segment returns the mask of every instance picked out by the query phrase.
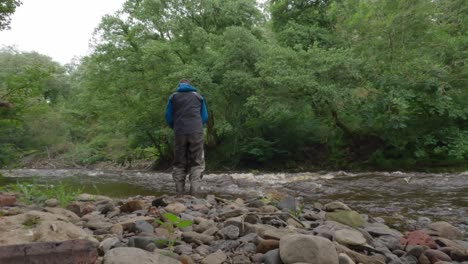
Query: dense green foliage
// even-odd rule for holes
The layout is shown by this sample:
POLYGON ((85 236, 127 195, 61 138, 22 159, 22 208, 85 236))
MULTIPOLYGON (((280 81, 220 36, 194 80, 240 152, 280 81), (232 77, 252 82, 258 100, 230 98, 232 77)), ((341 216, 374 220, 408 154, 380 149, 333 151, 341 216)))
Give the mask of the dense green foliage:
POLYGON ((103 161, 127 165, 136 160, 152 160, 161 168, 167 167, 172 157, 172 132, 165 124, 163 118, 165 103, 180 79, 188 77, 206 99, 210 116, 206 131, 207 161, 211 169, 254 167, 286 169, 337 168, 422 169, 426 167, 466 166, 468 158, 467 8, 463 0, 444 1, 420 0, 319 0, 272 0, 261 6, 254 0, 221 1, 217 0, 127 0, 120 12, 104 17, 95 34, 94 52, 78 64, 62 67, 38 55, 5 50, 0 53, 0 99, 11 103, 14 107, 0 108, 1 134, 0 166, 10 163, 18 156, 33 153, 49 162, 67 165, 88 165, 103 161))

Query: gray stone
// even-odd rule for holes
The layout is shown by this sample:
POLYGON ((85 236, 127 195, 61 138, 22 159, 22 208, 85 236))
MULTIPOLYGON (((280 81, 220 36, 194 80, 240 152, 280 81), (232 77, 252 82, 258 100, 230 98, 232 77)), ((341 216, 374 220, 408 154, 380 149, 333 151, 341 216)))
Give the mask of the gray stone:
POLYGON ((210 252, 215 252, 219 250, 223 251, 224 252, 228 252, 232 251, 240 245, 240 242, 231 240, 218 240, 214 242, 213 242, 210 247, 210 252))
POLYGON ((355 262, 347 255, 343 253, 339 253, 341 254, 338 254, 339 262, 339 264, 355 264, 355 262))
POLYGON ((181 255, 191 255, 193 251, 192 246, 191 246, 188 244, 182 244, 184 245, 179 245, 175 246, 173 251, 178 254, 181 255))
POLYGON ((232 258, 232 262, 230 263, 235 264, 248 264, 252 263, 248 257, 244 255, 237 255, 233 257, 232 258))
POLYGON ((313 259, 316 263, 329 264, 339 264, 338 255, 332 242, 324 238, 317 236, 296 234, 284 237, 280 240, 280 252, 281 260, 286 264, 291 264, 299 262, 307 262, 313 259))
POLYGON ((195 248, 194 252, 202 256, 207 256, 210 252, 210 247, 207 245, 201 245, 196 248, 195 248))
POLYGON ((272 250, 263 255, 263 263, 266 264, 283 264, 282 259, 281 261, 280 253, 279 249, 274 249, 276 250, 272 250))
POLYGON ((263 262, 263 258, 264 254, 258 253, 254 254, 251 258, 251 260, 255 263, 261 263, 263 262))
POLYGON ((103 264, 142 264, 146 263, 169 264, 180 264, 180 262, 173 258, 156 253, 151 253, 144 250, 137 248, 133 248, 121 247, 110 250, 104 257, 103 264))
POLYGON ((135 228, 138 233, 144 232, 147 233, 153 233, 154 231, 154 227, 146 221, 142 220, 139 220, 135 222, 135 228))
POLYGON ((45 201, 45 205, 48 207, 57 207, 58 205, 58 200, 53 198, 54 199, 49 199, 45 201))
POLYGON ((156 237, 138 236, 134 236, 129 239, 128 244, 129 247, 134 247, 147 250, 146 249, 148 245, 148 244, 155 243, 156 237))
POLYGON ((370 234, 374 236, 391 235, 389 236, 400 237, 404 235, 398 231, 390 228, 384 224, 378 223, 368 223, 362 228, 370 234))
POLYGON ((462 231, 450 224, 446 222, 441 221, 439 222, 435 222, 428 225, 428 229, 435 231, 438 236, 453 240, 458 239, 462 239, 463 235, 462 231))
POLYGON ((100 243, 100 244, 98 249, 104 254, 108 252, 110 250, 117 247, 123 246, 123 245, 118 238, 114 237, 109 238, 105 239, 100 243))
POLYGON ((197 233, 192 231, 188 232, 186 232, 182 233, 182 239, 188 243, 192 243, 190 242, 209 244, 215 239, 213 238, 215 237, 197 233))
POLYGON ((209 255, 205 258, 203 259, 201 263, 204 264, 222 264, 225 260, 226 262, 227 257, 223 251, 219 250, 209 255))
POLYGON ((362 233, 356 230, 353 230, 344 229, 340 230, 335 231, 335 240, 339 243, 343 245, 347 245, 354 246, 366 244, 366 240, 362 234, 362 233))
POLYGON ((240 231, 238 227, 233 225, 227 225, 222 229, 218 232, 224 237, 222 238, 233 240, 237 239, 239 236, 240 231))

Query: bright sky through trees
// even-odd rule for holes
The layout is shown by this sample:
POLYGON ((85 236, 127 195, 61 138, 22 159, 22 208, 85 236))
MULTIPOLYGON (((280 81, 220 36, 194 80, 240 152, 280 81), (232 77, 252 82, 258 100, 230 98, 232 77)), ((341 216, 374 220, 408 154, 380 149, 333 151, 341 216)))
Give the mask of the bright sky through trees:
POLYGON ((0 31, 0 46, 13 45, 22 51, 35 51, 49 56, 62 64, 69 63, 74 56, 82 56, 87 54, 89 41, 93 31, 98 25, 103 15, 113 13, 117 10, 122 7, 124 0, 43 0, 39 1, 35 0, 22 0, 23 3, 12 16, 11 29, 9 30, 0 31))

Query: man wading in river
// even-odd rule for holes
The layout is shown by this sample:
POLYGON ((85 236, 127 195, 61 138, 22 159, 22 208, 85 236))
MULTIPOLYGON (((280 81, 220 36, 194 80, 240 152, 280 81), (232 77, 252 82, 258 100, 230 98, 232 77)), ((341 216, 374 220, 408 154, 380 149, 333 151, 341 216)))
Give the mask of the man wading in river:
POLYGON ((189 174, 190 185, 190 195, 196 195, 200 192, 202 174, 205 168, 203 144, 204 146, 204 138, 203 125, 208 121, 208 114, 205 102, 202 96, 198 94, 196 89, 190 85, 189 81, 185 80, 181 80, 178 85, 176 91, 169 97, 165 112, 165 118, 168 125, 173 129, 175 137, 175 144, 173 172, 172 175, 175 182, 177 195, 185 193, 185 184, 187 173, 189 174))

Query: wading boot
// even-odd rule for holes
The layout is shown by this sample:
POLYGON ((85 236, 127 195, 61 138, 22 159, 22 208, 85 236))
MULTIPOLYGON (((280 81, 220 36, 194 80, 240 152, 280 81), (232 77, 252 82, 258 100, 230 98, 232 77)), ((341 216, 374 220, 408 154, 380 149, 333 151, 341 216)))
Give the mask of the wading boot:
POLYGON ((201 187, 201 183, 202 185, 201 181, 191 181, 190 191, 190 195, 197 197, 199 194, 200 196, 201 187))
POLYGON ((176 195, 184 195, 185 193, 185 182, 175 182, 176 191, 176 195))

